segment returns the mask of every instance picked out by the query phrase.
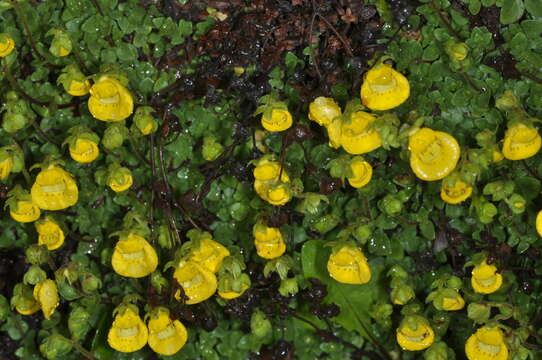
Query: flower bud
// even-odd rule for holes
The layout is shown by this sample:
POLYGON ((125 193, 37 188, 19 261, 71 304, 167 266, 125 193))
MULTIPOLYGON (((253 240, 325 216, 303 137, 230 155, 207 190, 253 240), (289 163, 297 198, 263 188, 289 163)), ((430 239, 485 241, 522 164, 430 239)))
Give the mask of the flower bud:
POLYGON ((252 334, 259 338, 263 338, 270 334, 272 329, 272 325, 270 321, 263 312, 257 309, 252 314, 250 325, 252 334))
POLYGON ((392 302, 397 305, 403 305, 407 303, 412 299, 416 296, 415 295, 413 289, 408 285, 404 283, 402 285, 397 287, 393 288, 390 295, 391 299, 392 302))
POLYGON ((157 130, 158 125, 152 114, 155 110, 149 106, 141 106, 136 109, 133 119, 135 125, 143 135, 147 135, 152 133, 157 130))
POLYGON ((299 290, 298 288, 298 284, 295 277, 291 278, 288 278, 281 280, 279 291, 280 294, 285 297, 297 294, 299 290))
POLYGON ((91 315, 85 308, 80 306, 75 306, 71 311, 68 320, 68 327, 73 339, 77 341, 83 340, 90 329, 91 325, 90 320, 91 315))
POLYGON ((102 140, 102 144, 106 149, 111 150, 121 147, 128 132, 128 129, 122 124, 117 123, 113 123, 108 126, 103 135, 102 140))
POLYGON ((23 279, 23 283, 31 285, 35 285, 43 281, 47 278, 47 275, 45 271, 41 269, 38 265, 32 265, 27 271, 24 276, 23 279))
POLYGON ((526 201, 525 200, 521 195, 514 193, 511 197, 506 200, 506 202, 514 214, 520 214, 524 212, 525 210, 526 201))
POLYGON ((58 333, 54 333, 43 340, 40 346, 40 351, 47 359, 52 360, 57 359, 66 355, 72 350, 72 346, 70 341, 66 338, 58 333))
POLYGON ((341 110, 333 98, 322 97, 318 97, 309 104, 309 113, 308 118, 313 121, 317 122, 320 126, 325 126, 330 125, 333 119, 341 115, 341 110))
POLYGON ((449 40, 445 45, 445 50, 452 60, 453 61, 461 61, 465 59, 468 54, 469 50, 468 46, 464 43, 462 42, 458 42, 453 40, 449 40))
POLYGON ((36 313, 40 308, 40 304, 36 300, 33 295, 32 288, 28 285, 21 283, 15 285, 13 291, 13 295, 11 299, 11 307, 16 309, 20 314, 25 315, 30 315, 36 313))
POLYGON ((160 225, 158 229, 158 234, 159 232, 158 239, 158 243, 162 248, 167 249, 171 249, 173 245, 173 243, 169 229, 167 225, 160 225))
POLYGON ((495 104, 495 105, 499 110, 504 111, 508 111, 514 108, 516 108, 520 106, 519 100, 514 94, 511 90, 506 90, 501 96, 496 99, 495 104))
POLYGON ((163 289, 167 287, 169 282, 168 281, 159 271, 156 271, 152 273, 150 278, 151 282, 151 285, 155 288, 158 293, 162 293, 163 289))
POLYGON ((91 293, 101 288, 102 282, 98 277, 91 273, 86 273, 83 277, 81 281, 82 288, 85 293, 91 293))
POLYGON ((32 244, 27 247, 25 251, 26 261, 31 264, 38 265, 40 265, 46 263, 49 255, 46 247, 36 244, 32 244))
POLYGON ((213 161, 221 155, 224 149, 224 148, 221 144, 216 141, 215 137, 211 136, 207 136, 203 138, 203 143, 202 154, 203 158, 208 161, 213 161))
POLYGON ((131 187, 133 183, 133 179, 131 171, 125 167, 121 167, 117 164, 113 164, 113 165, 109 167, 108 171, 107 182, 108 186, 114 191, 118 193, 127 190, 131 187))
POLYGON ((402 211, 403 205, 394 195, 390 194, 389 194, 379 201, 379 203, 381 210, 385 212, 388 215, 392 216, 396 215, 402 211))
POLYGON ((53 55, 58 57, 62 57, 66 56, 70 54, 72 49, 72 43, 69 36, 65 31, 58 29, 50 29, 46 34, 46 36, 52 35, 54 36, 50 46, 49 50, 53 55))
POLYGON ((491 306, 481 303, 470 303, 467 308, 468 317, 476 323, 480 324, 485 323, 489 319, 491 311, 491 306))
POLYGON ((429 348, 424 352, 423 357, 424 360, 454 360, 455 358, 454 352, 447 346, 445 342, 436 342, 429 348))
POLYGON ((0 57, 5 57, 9 55, 14 49, 15 45, 15 43, 13 39, 10 34, 4 33, 0 33, 0 57))

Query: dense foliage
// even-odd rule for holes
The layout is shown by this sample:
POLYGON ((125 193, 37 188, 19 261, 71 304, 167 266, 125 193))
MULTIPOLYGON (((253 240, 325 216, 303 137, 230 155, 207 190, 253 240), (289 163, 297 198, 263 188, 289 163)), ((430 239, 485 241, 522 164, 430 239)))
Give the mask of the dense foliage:
POLYGON ((208 0, 0 0, 0 97, 2 101, 0 143, 0 359, 346 359, 540 359, 542 355, 542 264, 541 165, 539 125, 542 114, 542 2, 535 0, 208 0))

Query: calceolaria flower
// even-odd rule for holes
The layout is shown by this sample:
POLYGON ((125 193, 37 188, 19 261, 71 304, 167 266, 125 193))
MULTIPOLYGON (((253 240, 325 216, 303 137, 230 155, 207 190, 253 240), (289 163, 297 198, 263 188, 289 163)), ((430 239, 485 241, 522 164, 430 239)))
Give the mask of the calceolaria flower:
POLYGON ((13 38, 10 35, 6 33, 0 33, 0 57, 5 57, 9 55, 14 49, 15 45, 13 38))
POLYGON ((350 120, 346 120, 342 122, 340 142, 346 152, 357 155, 373 151, 382 145, 381 137, 375 129, 370 126, 377 118, 373 115, 363 111, 359 111, 352 114, 350 120))
POLYGON ((51 218, 46 217, 35 222, 36 231, 38 232, 38 245, 45 245, 49 251, 55 250, 59 248, 64 242, 65 236, 63 231, 59 225, 51 218))
POLYGON ((485 259, 482 263, 474 267, 472 271, 471 284, 475 292, 483 294, 490 294, 498 290, 502 285, 503 278, 501 274, 497 273, 497 268, 493 265, 488 265, 485 259))
POLYGON ((41 213, 40 209, 32 200, 30 194, 19 185, 16 185, 8 194, 8 199, 6 202, 6 206, 9 206, 10 211, 10 215, 15 221, 23 223, 31 222, 35 221, 40 218, 41 213))
POLYGON ((333 120, 341 115, 341 110, 337 103, 335 102, 333 98, 323 97, 318 97, 312 101, 309 106, 309 112, 308 119, 316 122, 322 126, 327 126, 331 124, 333 120))
POLYGON ((93 117, 99 120, 110 122, 114 122, 124 120, 132 114, 134 105, 132 95, 117 79, 111 76, 103 75, 94 83, 90 90, 91 95, 88 101, 88 108, 93 117))
MULTIPOLYGON (((217 279, 214 273, 203 266, 193 261, 187 260, 189 261, 182 260, 176 269, 173 276, 182 288, 185 298, 185 304, 195 304, 206 300, 212 296, 217 290, 217 279)), ((178 290, 175 295, 177 300, 181 300, 181 292, 178 290)))
POLYGON ((293 122, 291 113, 286 109, 279 108, 271 110, 271 114, 269 117, 262 113, 261 123, 264 128, 269 131, 274 132, 278 132, 286 130, 291 127, 293 122))
POLYGON ((117 351, 127 353, 134 352, 141 349, 147 344, 148 336, 148 330, 144 323, 136 311, 133 306, 128 305, 118 311, 108 333, 108 342, 111 347, 117 351))
POLYGON ((364 74, 364 78, 360 94, 363 105, 372 110, 388 110, 397 107, 407 100, 410 94, 410 87, 407 78, 387 64, 381 63, 376 65, 364 74))
POLYGON ((535 155, 540 149, 542 142, 541 136, 539 134, 537 129, 526 125, 522 123, 516 123, 507 129, 504 140, 502 151, 502 153, 507 160, 520 160, 528 158, 535 155))
POLYGON ((76 183, 71 174, 60 167, 56 165, 49 165, 38 174, 31 190, 32 201, 41 209, 46 210, 61 210, 76 204, 78 200, 78 188, 76 183))
POLYGON ((125 191, 129 189, 133 184, 133 179, 131 171, 125 167, 121 167, 117 164, 113 164, 108 168, 107 182, 108 186, 116 193, 125 191))
POLYGON ((367 162, 362 159, 358 159, 354 158, 350 165, 353 176, 347 178, 350 185, 355 188, 359 188, 363 187, 369 183, 372 177, 373 170, 371 165, 367 162))
POLYGON ((152 310, 148 323, 148 343, 153 351, 159 354, 169 356, 175 354, 183 347, 186 342, 188 335, 186 328, 179 320, 172 320, 168 309, 163 307, 152 310))
POLYGON ((147 135, 152 133, 156 131, 158 127, 158 125, 152 114, 153 114, 154 110, 151 106, 141 106, 136 109, 133 119, 135 125, 142 135, 147 135))
POLYGON ((229 250, 219 243, 215 241, 211 238, 209 233, 209 237, 203 237, 196 242, 199 243, 199 247, 193 249, 191 253, 190 260, 198 263, 206 268, 210 271, 214 273, 218 272, 224 258, 230 255, 229 250))
POLYGON ((254 189, 259 196, 264 200, 275 206, 280 206, 285 204, 292 199, 288 183, 291 181, 285 169, 281 169, 280 163, 276 161, 272 161, 264 157, 257 162, 257 165, 253 172, 255 178, 254 189))
POLYGON ((403 350, 414 351, 424 350, 432 345, 434 341, 435 335, 433 330, 426 319, 420 316, 413 315, 405 318, 397 329, 396 338, 398 343, 403 350))
POLYGON ((364 284, 369 282, 371 278, 371 270, 366 259, 360 247, 348 244, 344 244, 335 246, 334 247, 327 263, 327 269, 330 276, 338 282, 350 284, 364 284))
POLYGON ((69 147, 69 152, 72 159, 80 163, 89 163, 95 160, 98 156, 100 152, 98 146, 99 138, 97 134, 96 134, 86 127, 79 125, 80 126, 75 126, 69 129, 70 136, 66 140, 64 143, 67 143, 69 147))
POLYGON ((12 171, 14 163, 14 160, 12 154, 4 147, 0 149, 0 180, 3 180, 7 178, 12 171))
POLYGON ((474 334, 469 337, 465 345, 465 349, 466 355, 469 360, 508 360, 508 348, 506 344, 504 334, 500 328, 496 327, 483 326, 477 330, 474 334))
POLYGON ((250 279, 247 274, 242 273, 238 279, 229 279, 228 281, 224 281, 221 277, 219 284, 223 284, 224 290, 225 291, 221 291, 219 286, 218 294, 221 298, 229 300, 242 296, 246 290, 250 287, 250 279), (234 287, 236 281, 240 286, 240 288, 237 292, 234 287))
POLYGON ((455 168, 460 157, 460 147, 454 137, 447 133, 426 128, 421 128, 409 137, 410 162, 411 168, 418 178, 425 181, 433 181, 442 179, 451 173, 455 168))
POLYGON ((541 236, 542 238, 542 210, 538 212, 536 219, 536 229, 540 237, 541 236))
POLYGON ((139 235, 130 232, 126 235, 122 234, 115 247, 112 257, 112 266, 115 272, 121 276, 133 278, 139 278, 147 276, 155 270, 158 264, 158 258, 155 249, 149 244, 145 238, 139 235))
POLYGON ((59 297, 57 285, 52 279, 47 279, 35 285, 33 293, 34 297, 39 304, 41 308, 44 315, 45 319, 50 319, 55 310, 59 304, 59 297))
POLYGON ((84 75, 75 65, 72 64, 67 66, 62 70, 62 74, 57 78, 57 83, 62 84, 65 91, 69 94, 73 96, 83 96, 89 93, 91 85, 84 75))
POLYGON ((284 253, 286 249, 286 245, 282 234, 279 228, 268 227, 260 223, 256 223, 253 228, 254 244, 256 248, 258 256, 259 256, 265 259, 273 259, 279 257, 284 253))
POLYGON ((447 179, 444 179, 442 183, 440 195, 441 199, 445 202, 451 204, 457 204, 469 198, 472 194, 473 189, 472 186, 466 183, 459 179, 455 179, 455 182, 451 184, 447 179))
POLYGON ((446 288, 442 288, 432 293, 431 297, 433 301, 434 306, 439 310, 450 311, 455 311, 460 310, 464 308, 465 302, 463 298, 457 289, 446 288))
POLYGON ((62 57, 66 56, 70 54, 72 50, 72 43, 70 38, 68 34, 64 31, 60 29, 54 28, 46 32, 46 36, 53 35, 53 39, 50 46, 49 50, 53 55, 58 57, 62 57))
POLYGON ((40 305, 33 296, 33 292, 31 287, 27 285, 22 283, 15 284, 13 291, 13 295, 11 299, 11 306, 15 308, 17 312, 23 315, 31 315, 35 313, 40 310, 40 305))

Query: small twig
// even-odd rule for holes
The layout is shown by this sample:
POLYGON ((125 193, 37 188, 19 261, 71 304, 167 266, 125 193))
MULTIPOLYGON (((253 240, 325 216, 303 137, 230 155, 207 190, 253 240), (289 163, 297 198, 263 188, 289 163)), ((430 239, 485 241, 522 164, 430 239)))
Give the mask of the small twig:
MULTIPOLYGON (((312 37, 314 22, 317 15, 315 11, 312 17, 309 29, 309 48, 311 57, 314 63, 315 69, 317 73, 320 80, 321 81, 323 81, 323 77, 321 72, 319 68, 318 62, 314 53, 313 45, 311 41, 312 37)), ((313 6, 314 8, 314 3, 313 6)))
POLYGON ((145 163, 150 166, 150 164, 149 160, 144 157, 141 153, 137 147, 137 146, 135 143, 135 141, 130 133, 128 137, 132 148, 136 157, 141 161, 139 162, 145 163))
POLYGON ((104 13, 100 6, 98 2, 98 0, 91 0, 91 1, 93 5, 101 16, 103 17, 104 15, 104 13))
POLYGON ((354 56, 351 48, 347 41, 344 38, 328 20, 322 15, 318 13, 316 13, 317 16, 324 21, 327 25, 336 35, 343 44, 344 47, 350 57, 354 56))

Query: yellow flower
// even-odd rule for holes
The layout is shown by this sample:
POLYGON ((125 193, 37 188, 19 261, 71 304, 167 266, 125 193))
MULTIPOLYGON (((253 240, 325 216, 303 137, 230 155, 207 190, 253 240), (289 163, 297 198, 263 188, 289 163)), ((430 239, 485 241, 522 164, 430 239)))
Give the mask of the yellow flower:
POLYGON ((13 159, 10 155, 4 159, 5 160, 0 161, 0 180, 3 180, 7 178, 11 172, 13 167, 13 159))
POLYGON ((291 200, 291 196, 285 184, 278 184, 280 185, 268 188, 267 193, 266 200, 272 205, 277 206, 281 206, 285 204, 291 200))
POLYGON ((148 332, 147 328, 137 313, 129 308, 127 308, 122 312, 117 313, 108 334, 108 344, 114 349, 120 352, 128 353, 137 351, 144 347, 148 339, 148 332))
POLYGON ((403 350, 414 351, 424 350, 432 345, 434 341, 434 332, 433 330, 424 318, 418 316, 414 316, 411 318, 403 321, 397 330, 396 337, 398 343, 403 350))
POLYGON ((36 230, 39 236, 38 239, 38 245, 46 245, 47 249, 51 251, 59 248, 64 242, 65 236, 63 231, 58 224, 51 219, 46 217, 45 219, 40 220, 35 223, 36 230))
POLYGON ((536 229, 540 237, 541 236, 542 238, 542 210, 538 212, 536 219, 536 229))
POLYGON ((309 104, 309 113, 308 118, 313 121, 317 122, 320 126, 327 126, 332 123, 333 119, 341 115, 341 110, 333 98, 323 97, 318 97, 309 104))
POLYGON ((15 305, 15 309, 22 315, 31 315, 35 313, 40 310, 40 304, 36 300, 33 295, 32 289, 27 285, 20 283, 15 286, 13 291, 12 306, 15 305))
POLYGON ((280 256, 284 253, 286 249, 286 245, 282 234, 278 228, 268 227, 260 224, 256 224, 253 228, 254 243, 257 251, 257 255, 265 259, 272 259, 276 258, 280 256))
POLYGON ((15 308, 21 315, 31 315, 35 313, 40 310, 40 306, 38 302, 36 301, 31 301, 26 304, 22 305, 16 305, 15 308))
POLYGON ((354 177, 347 177, 348 181, 351 186, 356 188, 360 188, 368 184, 371 180, 373 171, 371 166, 368 162, 360 160, 352 162, 350 166, 354 177))
POLYGON ((470 360, 508 360, 508 349, 502 331, 496 327, 493 328, 486 326, 480 328, 472 335, 468 339, 465 346, 466 357, 470 360))
POLYGON ((240 292, 230 291, 226 291, 224 292, 218 291, 218 294, 221 298, 229 300, 239 297, 244 294, 244 293, 249 287, 249 285, 248 284, 244 284, 242 285, 242 289, 240 292))
POLYGON ((451 289, 446 289, 442 297, 440 306, 442 310, 449 311, 455 311, 463 309, 465 302, 463 298, 457 290, 451 289))
POLYGON ((109 179, 108 186, 114 191, 118 193, 124 191, 128 189, 132 186, 133 182, 133 178, 131 174, 132 173, 126 173, 122 174, 123 178, 123 182, 122 183, 118 182, 118 180, 116 176, 111 176, 109 179))
POLYGON ((68 94, 69 94, 73 96, 83 96, 89 93, 90 87, 90 83, 88 80, 84 80, 80 81, 74 79, 70 81, 68 91, 67 89, 68 94))
MULTIPOLYGON (((195 304, 206 300, 216 292, 217 288, 217 279, 214 273, 213 273, 203 266, 193 261, 181 261, 174 273, 174 277, 182 287, 185 295, 187 296, 186 304, 195 304)), ((177 291, 175 295, 177 301, 181 299, 180 291, 177 291)))
POLYGON ((454 185, 450 186, 448 182, 445 179, 442 183, 440 196, 443 201, 450 204, 457 204, 465 200, 471 196, 473 190, 472 186, 460 180, 456 180, 454 185))
POLYGON ((329 140, 329 146, 333 148, 337 149, 342 146, 341 145, 341 137, 342 121, 340 117, 336 117, 328 126, 327 124, 326 128, 329 140))
POLYGON ((290 182, 290 179, 285 169, 281 171, 280 162, 272 161, 265 159, 259 162, 253 172, 255 178, 254 189, 261 198, 273 205, 283 205, 291 200, 291 195, 285 183, 290 182), (279 182, 279 173, 281 178, 279 182))
POLYGON ((172 320, 169 314, 169 310, 165 308, 161 308, 152 314, 148 323, 148 343, 153 351, 159 354, 168 356, 176 353, 185 345, 188 335, 185 326, 178 320, 172 320))
POLYGON ((542 144, 542 140, 536 128, 529 127, 521 123, 517 123, 508 128, 505 134, 504 142, 502 150, 502 153, 506 159, 513 160, 520 160, 528 158, 536 154, 539 150, 542 144))
POLYGON ((39 304, 41 308, 44 315, 45 319, 50 319, 56 308, 59 304, 59 298, 57 285, 52 279, 47 279, 35 285, 33 293, 34 297, 39 304))
MULTIPOLYGON (((256 180, 265 181, 272 181, 278 178, 280 173, 281 167, 279 162, 275 161, 264 160, 258 164, 253 171, 253 174, 256 180)), ((289 182, 290 180, 287 173, 285 169, 282 170, 281 179, 284 182, 289 182)))
POLYGON ((409 137, 410 164, 413 171, 419 179, 426 181, 433 181, 442 179, 451 173, 455 168, 460 157, 460 148, 455 138, 447 133, 433 130, 428 128, 422 128, 409 137))
POLYGON ((271 119, 262 115, 261 122, 263 127, 267 130, 273 132, 278 132, 286 130, 291 127, 292 123, 293 123, 292 116, 288 110, 284 109, 273 109, 271 113, 271 119))
POLYGON ((40 209, 47 210, 61 210, 76 204, 78 199, 78 190, 77 185, 71 174, 58 166, 53 165, 41 171, 37 176, 34 184, 31 189, 32 200, 40 209))
POLYGON ((361 111, 352 114, 350 122, 342 122, 341 137, 340 142, 345 151, 351 154, 355 154, 356 155, 366 153, 374 150, 381 146, 382 142, 380 136, 376 130, 371 128, 370 126, 377 118, 371 114, 361 111))
POLYGON ((200 241, 200 245, 199 249, 193 250, 189 260, 191 260, 198 263, 203 266, 211 272, 215 273, 219 270, 223 260, 225 257, 230 255, 229 250, 219 243, 215 241, 210 238, 205 238, 200 241))
POLYGON ((344 245, 337 251, 335 248, 330 256, 327 263, 327 269, 330 276, 338 282, 350 284, 364 284, 369 282, 371 278, 371 271, 366 258, 360 248, 348 245, 344 245))
POLYGON ((121 238, 116 245, 112 257, 112 267, 116 273, 124 277, 139 278, 147 276, 155 270, 158 264, 158 259, 155 249, 141 236, 130 232, 127 236, 121 238))
POLYGON ((13 39, 12 39, 10 35, 3 33, 4 34, 0 34, 0 57, 5 57, 9 55, 14 49, 15 44, 13 39))
POLYGON ((492 293, 496 291, 501 287, 502 283, 502 275, 497 272, 497 268, 493 265, 488 265, 485 260, 481 264, 475 267, 472 271, 471 283, 474 290, 478 293, 484 294, 488 294, 492 293))
POLYGON ((14 211, 10 209, 10 214, 13 219, 18 222, 24 223, 36 221, 40 216, 41 212, 39 207, 31 201, 27 200, 19 200, 14 211))
POLYGON ((59 50, 58 55, 59 57, 63 57, 69 55, 71 51, 61 46, 59 46, 59 50))
POLYGON ((492 155, 492 159, 493 163, 497 163, 503 160, 504 159, 504 155, 499 151, 493 151, 492 155))
POLYGON ((74 161, 81 163, 88 163, 94 161, 98 157, 99 153, 99 149, 97 143, 93 141, 86 139, 82 138, 78 138, 75 142, 74 146, 69 146, 70 155, 74 161))
POLYGON ((90 93, 91 95, 88 101, 88 107, 93 117, 99 120, 113 122, 124 120, 132 114, 134 105, 131 93, 115 78, 108 76, 102 76, 90 89, 90 93))
POLYGON ((384 64, 378 64, 365 73, 360 95, 363 104, 372 110, 388 110, 398 106, 407 100, 410 94, 410 88, 409 83, 405 76, 393 69, 390 65, 384 64))

